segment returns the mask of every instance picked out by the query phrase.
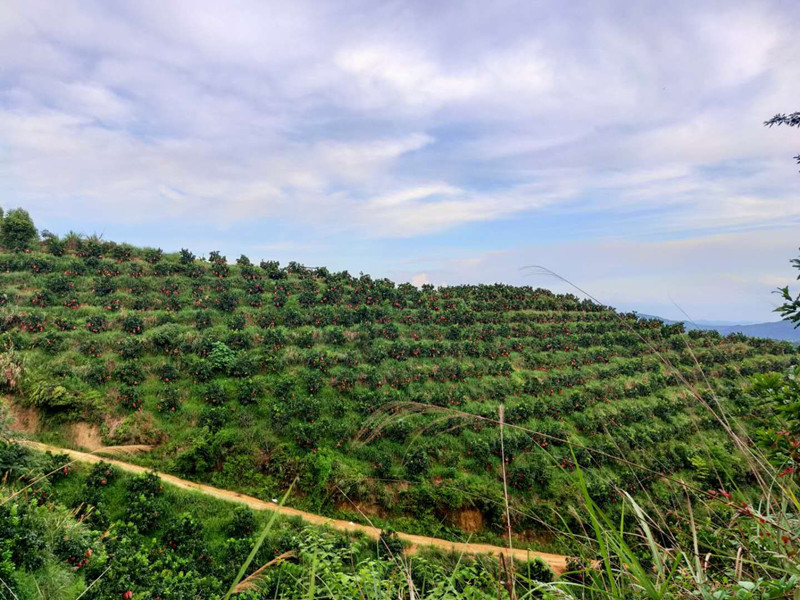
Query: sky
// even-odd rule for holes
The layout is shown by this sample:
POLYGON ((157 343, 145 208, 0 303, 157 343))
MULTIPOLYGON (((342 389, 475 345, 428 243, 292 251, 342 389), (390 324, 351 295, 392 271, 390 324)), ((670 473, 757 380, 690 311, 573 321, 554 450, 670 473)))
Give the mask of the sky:
POLYGON ((775 288, 796 280, 790 262, 800 247, 800 174, 792 157, 800 151, 800 130, 762 126, 773 114, 800 111, 800 4, 795 2, 465 1, 179 1, 5 0, 0 3, 0 206, 27 208, 40 228, 62 234, 71 230, 175 251, 185 246, 202 255, 216 249, 232 257, 279 259, 422 284, 505 283, 574 291, 564 278, 607 305, 671 318, 744 322, 777 320, 775 288))

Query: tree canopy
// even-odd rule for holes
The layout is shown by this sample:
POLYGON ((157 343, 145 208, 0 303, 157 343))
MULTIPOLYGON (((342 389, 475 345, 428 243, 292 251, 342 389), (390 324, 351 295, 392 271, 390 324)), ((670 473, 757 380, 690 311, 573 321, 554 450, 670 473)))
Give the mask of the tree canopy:
POLYGON ((21 208, 17 208, 9 211, 2 220, 2 224, 0 227, 0 234, 2 234, 2 242, 5 248, 16 251, 29 248, 37 237, 37 230, 32 219, 27 211, 21 208))

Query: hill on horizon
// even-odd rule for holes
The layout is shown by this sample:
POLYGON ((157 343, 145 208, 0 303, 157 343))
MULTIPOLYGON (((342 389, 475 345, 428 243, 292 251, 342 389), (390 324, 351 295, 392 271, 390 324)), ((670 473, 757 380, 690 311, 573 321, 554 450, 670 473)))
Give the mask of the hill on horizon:
POLYGON ((741 324, 720 324, 712 322, 700 321, 693 322, 689 321, 679 321, 667 319, 658 316, 639 314, 640 318, 660 320, 667 324, 683 323, 687 330, 713 330, 724 336, 738 333, 749 337, 762 338, 800 343, 800 328, 795 328, 791 322, 783 320, 772 322, 741 324))

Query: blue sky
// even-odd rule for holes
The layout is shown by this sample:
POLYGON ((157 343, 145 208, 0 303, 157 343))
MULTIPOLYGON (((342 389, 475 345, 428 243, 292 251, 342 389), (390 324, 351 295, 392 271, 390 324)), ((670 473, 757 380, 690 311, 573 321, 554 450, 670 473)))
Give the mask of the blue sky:
POLYGON ((538 264, 553 269, 608 304, 681 319, 681 309, 697 320, 774 321, 772 289, 795 279, 789 262, 800 245, 800 175, 791 157, 800 150, 800 131, 761 126, 773 113, 800 110, 800 5, 784 2, 350 2, 62 1, 12 0, 0 4, 0 205, 27 207, 39 226, 62 234, 70 229, 175 251, 185 245, 202 254, 217 248, 231 256, 293 260, 418 283, 507 282, 567 290, 564 283, 523 267, 538 264))

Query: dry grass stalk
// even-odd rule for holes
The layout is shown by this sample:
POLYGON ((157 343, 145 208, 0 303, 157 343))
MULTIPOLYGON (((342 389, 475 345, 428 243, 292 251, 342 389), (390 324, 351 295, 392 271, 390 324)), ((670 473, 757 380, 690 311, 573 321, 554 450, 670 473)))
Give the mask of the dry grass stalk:
POLYGON ((151 445, 140 444, 138 445, 125 445, 105 447, 98 448, 91 453, 93 454, 106 454, 111 456, 135 454, 152 450, 153 446, 151 445))
POLYGON ((256 590, 267 569, 295 556, 295 552, 291 550, 279 555, 266 563, 237 585, 232 592, 235 594, 240 593, 245 591, 256 590))

